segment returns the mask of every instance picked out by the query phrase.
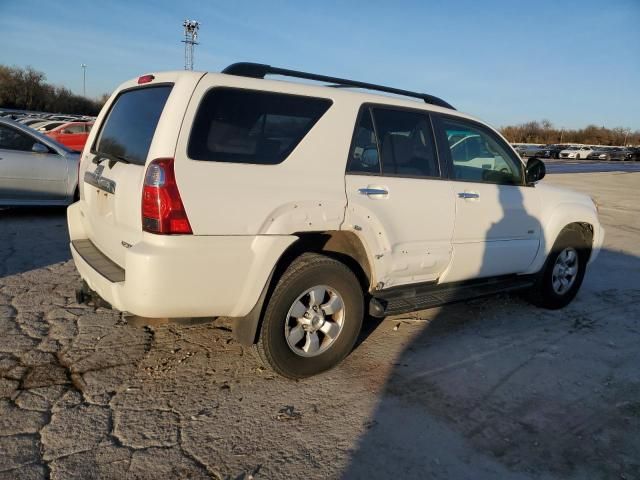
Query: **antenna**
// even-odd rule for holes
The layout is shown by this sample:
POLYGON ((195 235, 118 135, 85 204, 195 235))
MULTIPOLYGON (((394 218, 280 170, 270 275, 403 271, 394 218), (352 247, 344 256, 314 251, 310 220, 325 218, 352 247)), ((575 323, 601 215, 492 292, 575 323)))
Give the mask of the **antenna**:
POLYGON ((194 64, 194 46, 200 43, 197 40, 198 36, 198 32, 200 25, 198 21, 186 19, 183 23, 184 31, 184 40, 181 42, 185 44, 184 63, 184 70, 193 70, 194 64))

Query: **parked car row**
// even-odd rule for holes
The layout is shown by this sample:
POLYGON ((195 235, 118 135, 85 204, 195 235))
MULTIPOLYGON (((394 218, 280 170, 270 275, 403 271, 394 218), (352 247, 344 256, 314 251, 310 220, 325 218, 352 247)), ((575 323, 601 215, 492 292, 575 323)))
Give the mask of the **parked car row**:
POLYGON ((83 149, 94 121, 95 117, 75 115, 65 115, 41 113, 34 113, 0 112, 0 116, 7 118, 44 134, 74 151, 78 152, 83 149))
POLYGON ((512 144, 521 157, 532 157, 562 159, 581 159, 615 161, 626 161, 631 160, 640 161, 640 147, 619 147, 578 145, 558 144, 543 145, 521 144, 512 144))

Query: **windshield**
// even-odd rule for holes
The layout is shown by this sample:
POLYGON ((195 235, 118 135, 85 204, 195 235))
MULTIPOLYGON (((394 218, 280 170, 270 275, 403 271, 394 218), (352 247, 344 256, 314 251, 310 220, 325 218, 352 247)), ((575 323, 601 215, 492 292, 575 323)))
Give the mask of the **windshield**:
POLYGON ((144 165, 157 124, 173 85, 162 85, 152 87, 138 88, 122 92, 116 99, 104 123, 94 147, 93 153, 100 154, 112 159, 140 165, 144 165))

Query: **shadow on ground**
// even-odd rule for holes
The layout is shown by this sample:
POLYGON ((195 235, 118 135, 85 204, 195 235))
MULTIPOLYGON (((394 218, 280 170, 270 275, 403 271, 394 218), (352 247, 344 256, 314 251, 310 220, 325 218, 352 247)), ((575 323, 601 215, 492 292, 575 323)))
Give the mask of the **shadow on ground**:
POLYGON ((0 260, 0 278, 29 271, 35 269, 45 267, 65 261, 72 258, 68 247, 69 239, 66 222, 66 209, 62 207, 30 208, 0 208, 0 245, 2 245, 0 260))
POLYGON ((640 478, 640 374, 637 367, 640 363, 640 258, 605 250, 598 261, 592 266, 577 300, 561 311, 538 310, 517 297, 500 296, 450 306, 413 315, 406 324, 399 318, 397 328, 416 328, 416 335, 398 357, 382 391, 369 428, 361 438, 342 478, 640 478), (604 270, 618 270, 619 278, 606 278, 604 270))

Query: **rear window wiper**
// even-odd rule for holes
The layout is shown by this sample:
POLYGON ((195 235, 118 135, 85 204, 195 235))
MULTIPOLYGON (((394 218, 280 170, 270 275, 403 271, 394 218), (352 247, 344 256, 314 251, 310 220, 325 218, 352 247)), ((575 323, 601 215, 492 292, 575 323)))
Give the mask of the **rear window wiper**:
POLYGON ((111 162, 120 162, 128 164, 132 163, 124 157, 118 155, 108 154, 100 152, 95 152, 94 151, 95 155, 92 161, 93 163, 98 164, 105 160, 109 160, 111 162))

